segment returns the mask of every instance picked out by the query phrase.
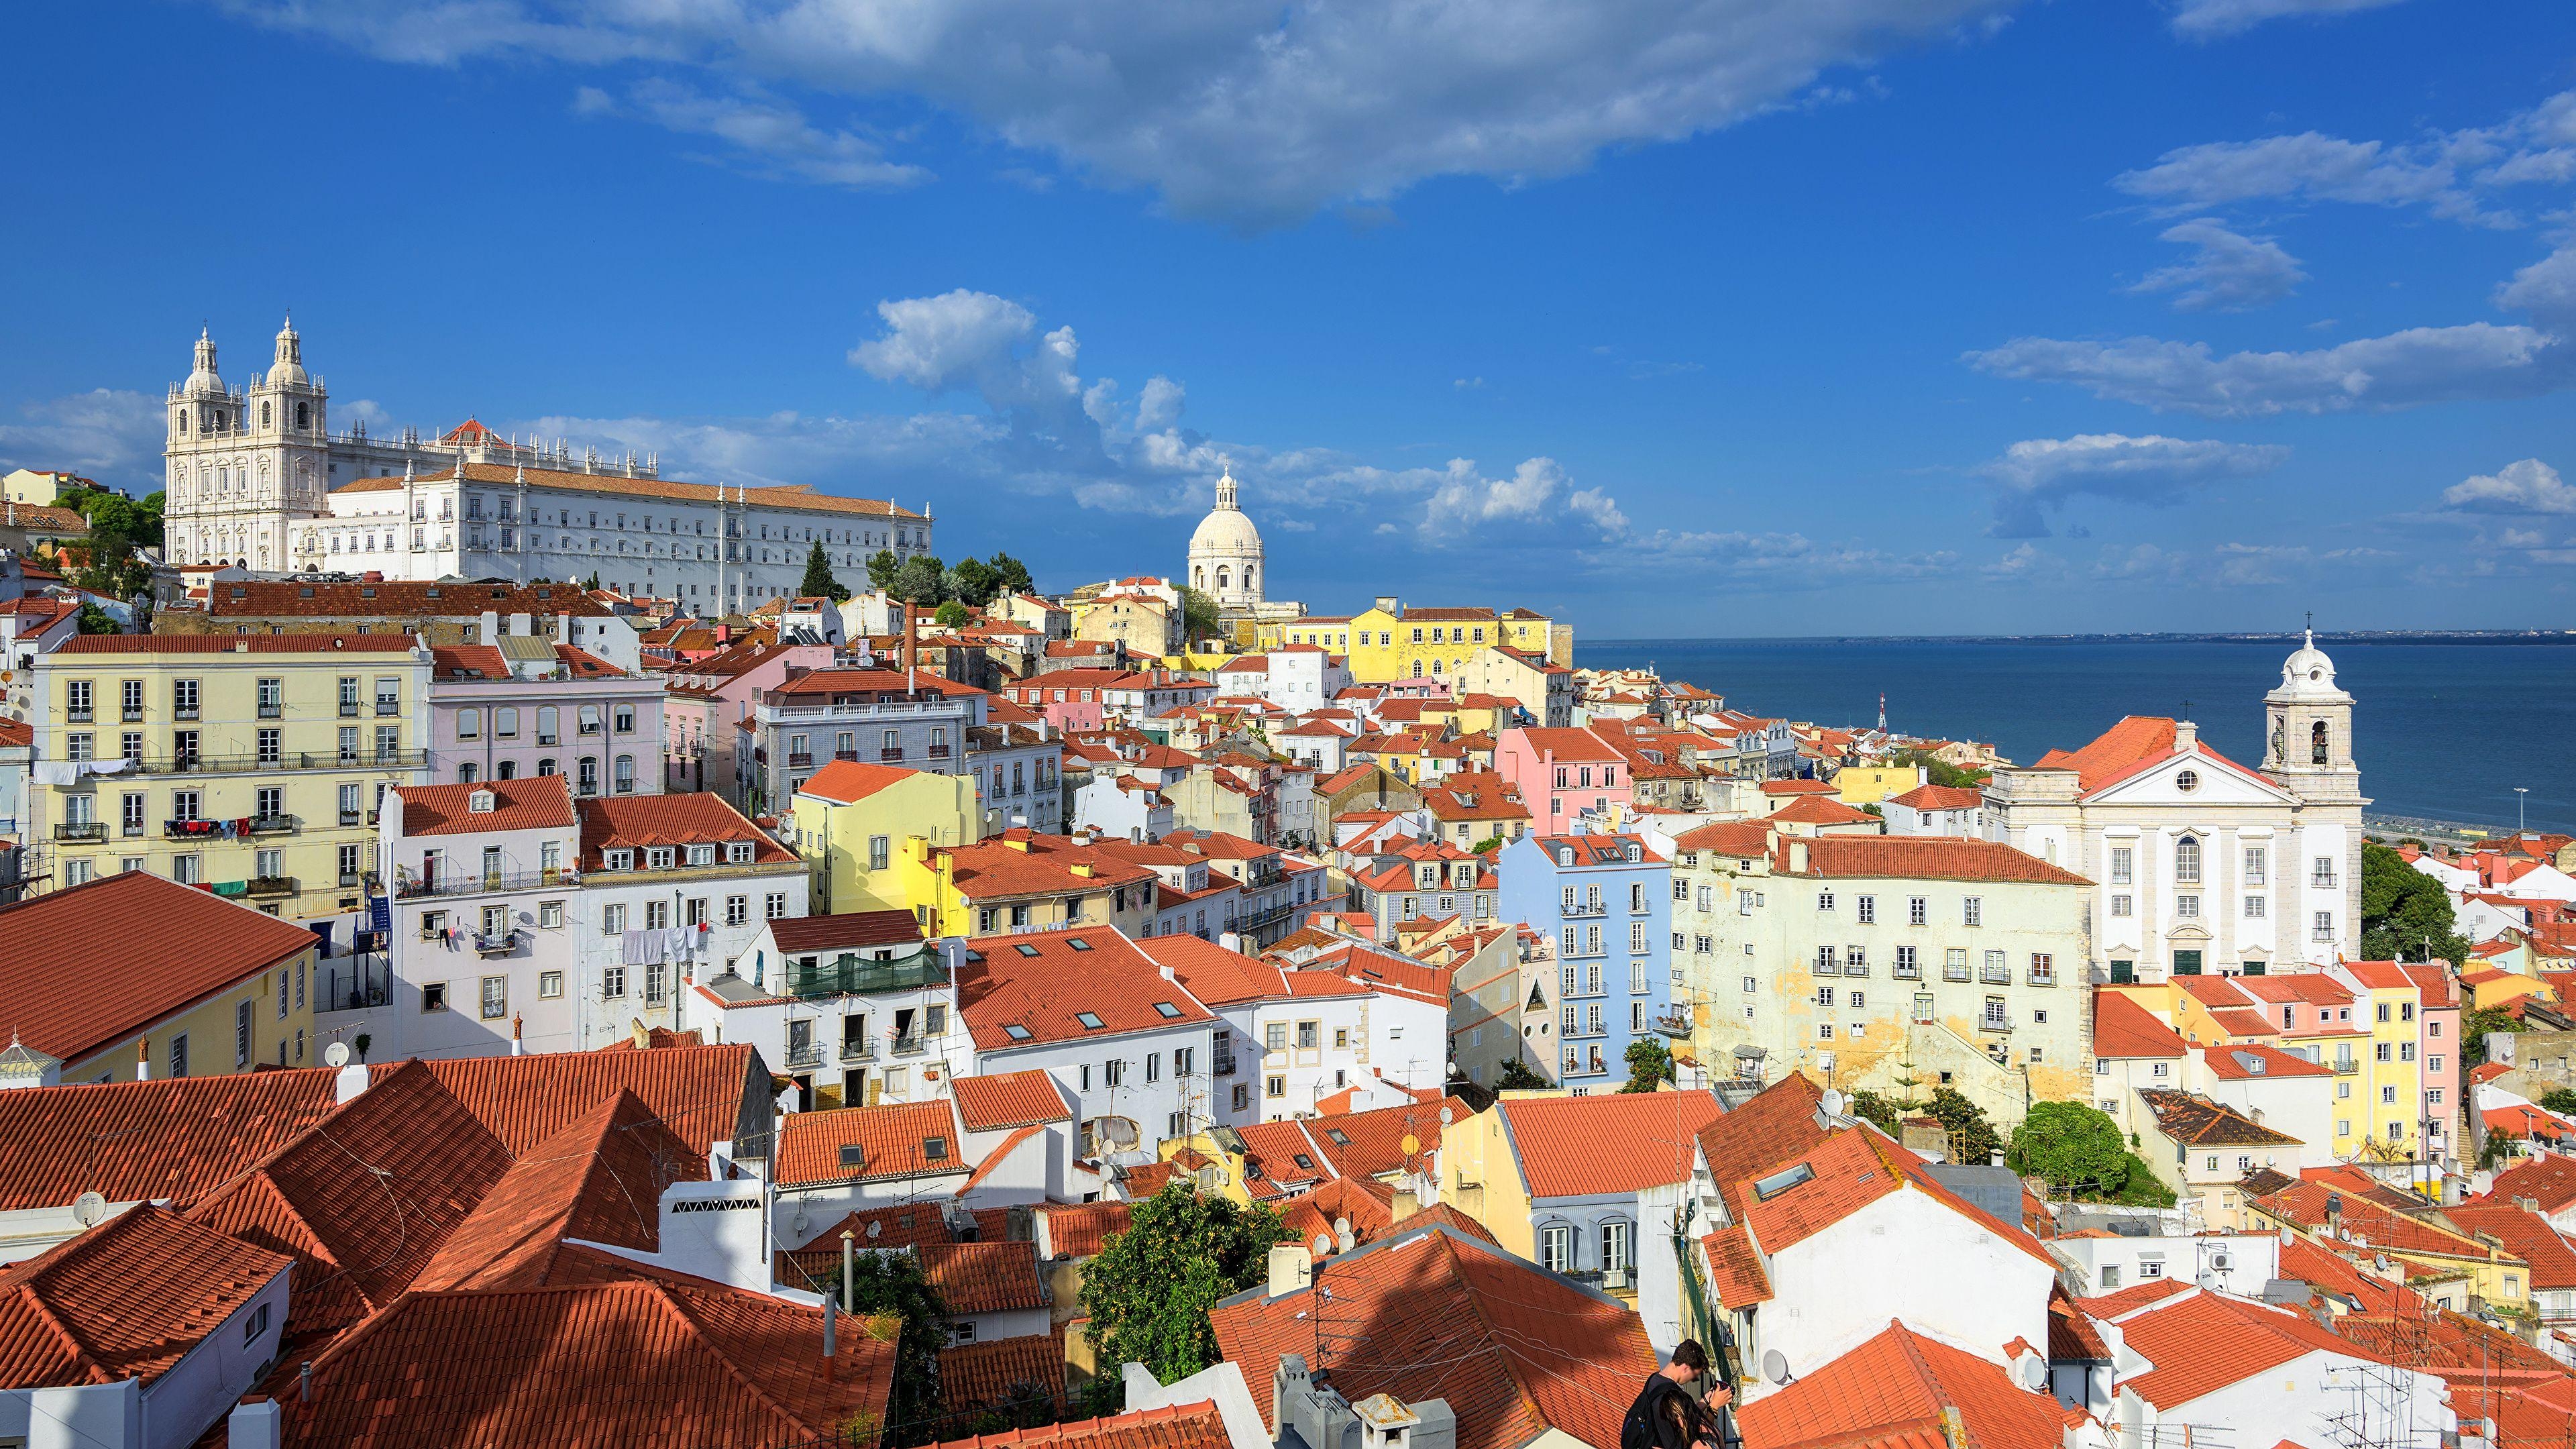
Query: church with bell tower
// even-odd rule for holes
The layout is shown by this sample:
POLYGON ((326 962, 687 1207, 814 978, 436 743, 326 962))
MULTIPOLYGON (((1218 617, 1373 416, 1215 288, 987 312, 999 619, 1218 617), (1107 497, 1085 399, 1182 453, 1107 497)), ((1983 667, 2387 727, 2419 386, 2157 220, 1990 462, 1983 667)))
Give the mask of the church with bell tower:
POLYGON ((194 366, 186 381, 169 389, 165 463, 165 556, 175 559, 224 558, 260 571, 287 567, 290 521, 324 514, 329 484, 328 390, 302 366, 300 339, 289 317, 276 336, 272 365, 245 387, 228 387, 219 374, 215 342, 203 331, 195 345, 194 366))

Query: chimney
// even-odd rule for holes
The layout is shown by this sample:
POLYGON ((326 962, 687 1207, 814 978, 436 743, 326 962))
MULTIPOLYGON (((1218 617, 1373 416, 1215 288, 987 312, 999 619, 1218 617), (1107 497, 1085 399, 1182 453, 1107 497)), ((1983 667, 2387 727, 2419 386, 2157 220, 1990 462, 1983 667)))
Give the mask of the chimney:
POLYGON ((283 1438, 283 1407, 267 1396, 252 1396, 232 1408, 226 1422, 225 1449, 280 1449, 283 1438))
POLYGON ((917 610, 908 601, 903 606, 902 664, 907 676, 907 687, 912 687, 912 676, 917 667, 917 610))
POLYGON ((510 1056, 525 1056, 523 1036, 523 1016, 514 1013, 512 1020, 512 1038, 510 1056))
POLYGON ((312 1399, 313 1367, 311 1361, 306 1361, 301 1364, 299 1372, 299 1402, 309 1403, 312 1399))
POLYGON ((827 1295, 824 1302, 823 1357, 823 1375, 827 1383, 835 1381, 837 1362, 837 1330, 838 1300, 827 1295))
POLYGON ((1294 1245, 1279 1245, 1271 1248, 1268 1255, 1267 1295, 1274 1298, 1306 1288, 1311 1283, 1312 1269, 1311 1254, 1306 1247, 1294 1245))
POLYGON ((2197 735, 2196 723, 2189 720, 2176 720, 2175 725, 2174 749, 2178 752, 2189 751, 2195 747, 2197 735))
POLYGON ((1809 866, 1809 846, 1804 840, 1793 839, 1788 842, 1790 874, 1801 875, 1805 874, 1809 866))
POLYGON ((145 1081, 150 1079, 149 1037, 138 1037, 137 1046, 136 1081, 145 1081))
POLYGON ((370 1085, 370 1069, 362 1063, 353 1061, 339 1069, 335 1082, 335 1102, 343 1105, 364 1093, 370 1085))

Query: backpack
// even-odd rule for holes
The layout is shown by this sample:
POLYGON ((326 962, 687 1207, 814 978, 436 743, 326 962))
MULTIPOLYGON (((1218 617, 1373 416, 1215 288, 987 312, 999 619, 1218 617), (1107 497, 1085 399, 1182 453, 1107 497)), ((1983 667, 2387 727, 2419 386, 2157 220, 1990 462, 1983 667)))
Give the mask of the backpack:
POLYGON ((1660 1449, 1662 1441, 1657 1426, 1657 1416, 1661 1411, 1662 1401, 1668 1394, 1681 1392, 1678 1387, 1659 1373, 1649 1378, 1623 1420, 1619 1449, 1660 1449))

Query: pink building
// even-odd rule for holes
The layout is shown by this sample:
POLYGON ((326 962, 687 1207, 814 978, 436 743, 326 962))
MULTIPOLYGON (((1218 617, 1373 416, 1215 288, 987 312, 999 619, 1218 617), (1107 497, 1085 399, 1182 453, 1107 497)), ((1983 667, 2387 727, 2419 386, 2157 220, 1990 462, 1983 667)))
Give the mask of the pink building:
POLYGON ((2419 1065, 2423 1098, 2421 1113, 2433 1132, 2427 1141, 2427 1155, 2457 1156, 2462 1143, 2458 1133, 2465 1102, 2461 1031, 2462 997, 2444 962, 2398 963, 2398 968, 2418 987, 2419 1065))
POLYGON ((829 645, 785 645, 747 640, 696 662, 667 669, 663 698, 667 787, 679 792, 715 791, 736 805, 737 753, 742 747, 743 728, 763 692, 783 686, 791 670, 828 669, 835 653, 829 645))
POLYGON ((1531 818, 1533 833, 1554 834, 1567 832, 1586 810, 1605 810, 1614 802, 1626 804, 1633 800, 1622 753, 1584 728, 1516 728, 1505 731, 1497 744, 1495 770, 1517 790, 1531 818))

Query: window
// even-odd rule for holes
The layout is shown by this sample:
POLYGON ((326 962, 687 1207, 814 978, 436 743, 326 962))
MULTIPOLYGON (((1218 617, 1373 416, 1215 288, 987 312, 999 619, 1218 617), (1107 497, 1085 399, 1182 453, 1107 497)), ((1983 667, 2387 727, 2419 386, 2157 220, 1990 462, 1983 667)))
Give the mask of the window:
POLYGON ((2312 917, 2312 940, 2323 943, 2333 942, 2336 938, 2333 913, 2329 911, 2316 911, 2312 917))
POLYGON ((2134 848, 2127 846, 2115 846, 2110 849, 2109 855, 2110 883, 2117 885, 2133 884, 2134 848))
POLYGON ((2127 918, 2133 916, 2133 897, 2126 894, 2115 894, 2110 897, 2109 914, 2112 918, 2127 918))
POLYGON ((1570 1254, 1573 1229, 1570 1225, 1552 1224, 1541 1230, 1541 1266, 1551 1272, 1564 1273, 1570 1270, 1570 1254))
POLYGON ((2258 920, 2267 918, 2267 897, 2255 894, 2248 894, 2243 897, 2243 917, 2249 920, 2258 920))
POLYGON ((2177 883, 2196 884, 2201 881, 2201 843, 2195 836, 2185 835, 2176 840, 2174 848, 2174 878, 2177 883))
POLYGON ((783 919, 787 916, 788 896, 782 892, 774 892, 767 895, 765 901, 765 918, 772 920, 783 919))
POLYGON ((480 739, 482 710, 475 708, 465 708, 459 710, 456 717, 456 734, 459 739, 480 739))
POLYGON ((1630 1265, 1630 1224, 1623 1220, 1612 1219, 1601 1224, 1600 1265, 1604 1272, 1625 1272, 1630 1265))
POLYGON ((1912 926, 1925 926, 1928 922, 1928 898, 1920 896, 1908 897, 1908 924, 1912 926))
POLYGON ((1982 923, 1982 899, 1976 896, 1963 897, 1963 925, 1969 927, 1980 927, 1982 923))
POLYGON ((253 1010, 251 1001, 245 1000, 237 1003, 235 1027, 236 1033, 235 1052, 237 1069, 247 1066, 251 1058, 253 1042, 253 1010))
POLYGON ((1856 898, 1856 920, 1858 924, 1875 924, 1875 896, 1861 896, 1856 898))
POLYGON ((507 976, 486 976, 481 979, 480 1017, 485 1020, 494 1020, 507 1015, 507 976))
POLYGON ((1265 1084, 1265 1096, 1272 1099, 1284 1098, 1286 1094, 1286 1079, 1284 1075, 1273 1074, 1266 1077, 1265 1084))
POLYGON ((1894 974, 1899 979, 1919 979, 1920 971, 1916 946, 1901 945, 1896 948, 1894 974))
POLYGON ((1836 906, 1834 893, 1830 891, 1818 893, 1816 909, 1820 912, 1829 913, 1835 910, 1836 906))

